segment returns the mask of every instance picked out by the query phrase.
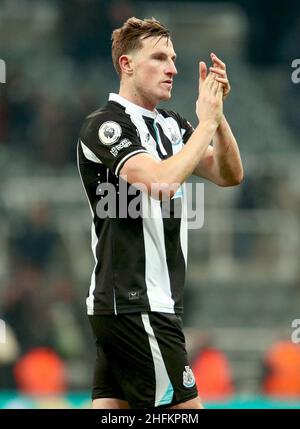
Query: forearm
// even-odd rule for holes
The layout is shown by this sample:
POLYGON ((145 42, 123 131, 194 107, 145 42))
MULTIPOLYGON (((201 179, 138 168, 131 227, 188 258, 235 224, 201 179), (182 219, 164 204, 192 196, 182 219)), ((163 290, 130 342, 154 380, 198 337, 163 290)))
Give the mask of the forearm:
POLYGON ((234 185, 240 183, 243 178, 243 168, 239 150, 236 140, 224 115, 223 116, 221 122, 213 138, 213 156, 215 167, 221 179, 228 185, 234 185))

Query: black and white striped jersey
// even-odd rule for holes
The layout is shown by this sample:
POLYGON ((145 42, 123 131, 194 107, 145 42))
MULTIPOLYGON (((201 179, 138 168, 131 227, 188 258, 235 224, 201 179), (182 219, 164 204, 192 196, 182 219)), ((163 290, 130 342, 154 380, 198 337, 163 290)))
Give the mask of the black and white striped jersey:
POLYGON ((187 258, 187 208, 185 184, 180 187, 169 203, 168 210, 164 211, 164 203, 133 187, 119 176, 122 167, 129 158, 140 153, 146 153, 158 160, 164 160, 178 152, 193 133, 193 127, 177 113, 161 109, 150 111, 130 102, 117 94, 110 94, 107 104, 87 117, 82 127, 78 144, 78 166, 83 185, 87 195, 92 215, 92 247, 95 263, 87 299, 88 314, 113 314, 146 311, 173 313, 181 313, 183 309, 183 295, 187 258), (136 208, 133 215, 132 206, 136 208))

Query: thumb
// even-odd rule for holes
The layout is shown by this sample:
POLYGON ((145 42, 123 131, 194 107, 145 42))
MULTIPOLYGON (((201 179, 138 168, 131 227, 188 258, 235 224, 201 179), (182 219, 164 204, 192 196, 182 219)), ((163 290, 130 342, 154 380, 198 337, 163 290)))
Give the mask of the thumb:
POLYGON ((207 67, 205 62, 201 61, 200 60, 199 67, 199 90, 200 88, 204 82, 207 76, 207 67))

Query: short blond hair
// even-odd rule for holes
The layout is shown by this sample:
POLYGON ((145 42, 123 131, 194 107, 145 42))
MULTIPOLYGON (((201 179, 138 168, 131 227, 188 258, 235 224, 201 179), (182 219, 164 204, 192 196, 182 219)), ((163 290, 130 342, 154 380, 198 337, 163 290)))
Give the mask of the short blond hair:
POLYGON ((164 25, 154 18, 146 19, 142 20, 135 17, 131 17, 119 28, 114 30, 112 34, 112 58, 115 70, 116 70, 119 76, 121 76, 121 72, 119 64, 119 59, 122 55, 127 54, 132 51, 140 49, 142 46, 142 40, 143 40, 149 37, 163 37, 170 38, 170 32, 164 25))

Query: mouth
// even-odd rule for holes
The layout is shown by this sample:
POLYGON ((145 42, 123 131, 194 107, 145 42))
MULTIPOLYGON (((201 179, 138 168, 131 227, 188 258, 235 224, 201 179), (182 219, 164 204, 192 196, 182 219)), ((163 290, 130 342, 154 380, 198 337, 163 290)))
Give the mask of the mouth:
POLYGON ((171 80, 166 80, 162 82, 160 82, 170 88, 172 87, 173 81, 171 80))

